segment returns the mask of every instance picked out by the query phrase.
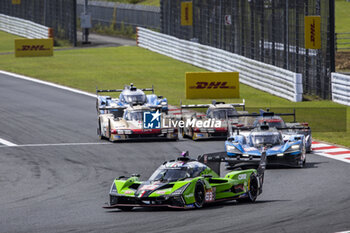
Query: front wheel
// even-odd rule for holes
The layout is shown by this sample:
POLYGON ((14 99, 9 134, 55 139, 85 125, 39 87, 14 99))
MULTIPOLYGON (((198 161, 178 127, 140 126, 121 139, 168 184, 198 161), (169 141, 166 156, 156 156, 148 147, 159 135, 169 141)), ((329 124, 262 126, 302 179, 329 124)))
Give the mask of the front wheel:
POLYGON ((195 202, 194 204, 196 208, 201 208, 203 206, 205 199, 205 190, 203 182, 199 180, 200 181, 197 181, 194 192, 195 202))

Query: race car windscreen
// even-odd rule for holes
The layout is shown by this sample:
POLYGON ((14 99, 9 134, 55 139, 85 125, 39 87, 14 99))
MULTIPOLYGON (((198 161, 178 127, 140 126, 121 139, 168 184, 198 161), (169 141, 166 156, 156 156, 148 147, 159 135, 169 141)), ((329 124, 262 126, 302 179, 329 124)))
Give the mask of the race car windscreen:
POLYGON ((124 118, 126 119, 124 120, 133 121, 143 121, 143 115, 144 115, 143 111, 130 111, 126 113, 124 118))
POLYGON ((153 181, 172 182, 181 179, 189 178, 190 176, 190 174, 186 170, 178 168, 159 168, 153 173, 149 179, 149 181, 153 181))
POLYGON ((208 117, 210 118, 219 119, 224 119, 237 116, 237 111, 234 109, 214 109, 216 110, 212 110, 208 113, 208 117))
POLYGON ((278 118, 258 118, 254 123, 254 127, 260 126, 260 125, 264 124, 265 121, 266 123, 269 127, 281 128, 285 128, 285 124, 283 120, 284 119, 278 118))
POLYGON ((252 143, 254 147, 259 147, 268 145, 271 146, 280 145, 284 142, 283 141, 281 134, 258 134, 256 135, 252 135, 251 138, 251 143, 252 143))
POLYGON ((144 95, 124 95, 124 98, 127 103, 132 104, 130 103, 135 104, 142 104, 146 103, 146 96, 144 95))

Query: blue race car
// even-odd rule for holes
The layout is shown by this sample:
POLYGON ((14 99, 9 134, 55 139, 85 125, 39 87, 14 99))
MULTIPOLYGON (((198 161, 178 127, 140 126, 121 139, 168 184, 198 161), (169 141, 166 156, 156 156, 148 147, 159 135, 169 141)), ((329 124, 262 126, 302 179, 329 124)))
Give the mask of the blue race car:
POLYGON ((305 142, 306 152, 309 153, 312 151, 312 136, 311 129, 308 124, 309 123, 299 123, 295 121, 295 111, 292 113, 285 113, 277 114, 279 113, 261 111, 261 116, 258 116, 255 120, 253 124, 253 127, 258 127, 264 123, 266 123, 270 127, 274 127, 282 132, 282 134, 284 141, 288 141, 290 137, 296 134, 303 134, 305 138, 305 142), (281 116, 289 116, 294 116, 294 122, 289 123, 285 122, 281 116))
MULTIPOLYGON (((107 107, 126 107, 136 105, 146 105, 147 107, 160 109, 159 108, 161 105, 161 111, 167 114, 168 112, 168 104, 167 99, 160 96, 155 95, 153 85, 152 88, 137 89, 131 82, 130 86, 126 85, 124 89, 101 90, 97 89, 96 91, 97 97, 97 109, 107 107), (118 98, 113 98, 110 96, 99 96, 98 93, 109 92, 107 93, 116 92, 121 92, 118 98), (153 94, 145 94, 146 91, 151 91, 153 94)), ((99 112, 103 114, 103 110, 98 110, 99 112)), ((122 112, 119 114, 122 116, 122 112)))
POLYGON ((229 168, 233 168, 238 164, 246 164, 247 166, 259 163, 262 153, 266 151, 267 165, 280 165, 294 167, 304 167, 306 160, 305 136, 302 134, 298 134, 290 135, 288 141, 284 141, 281 132, 275 128, 271 128, 266 124, 264 124, 259 127, 254 129, 247 135, 239 134, 239 131, 232 136, 229 137, 225 143, 225 151, 230 159, 227 165, 229 168))

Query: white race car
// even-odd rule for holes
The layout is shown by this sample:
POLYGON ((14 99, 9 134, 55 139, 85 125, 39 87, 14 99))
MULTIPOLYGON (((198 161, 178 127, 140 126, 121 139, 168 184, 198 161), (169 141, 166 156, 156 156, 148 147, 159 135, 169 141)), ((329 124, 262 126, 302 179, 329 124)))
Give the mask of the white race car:
POLYGON ((104 111, 103 113, 99 113, 98 120, 98 126, 97 133, 101 139, 105 138, 111 141, 118 141, 138 139, 161 139, 178 140, 178 132, 177 128, 173 127, 171 123, 172 118, 168 115, 157 110, 156 114, 160 114, 158 115, 161 119, 159 127, 155 128, 144 128, 144 112, 149 113, 154 112, 154 109, 147 106, 141 105, 135 105, 137 106, 119 107, 104 107, 98 109, 104 111), (124 116, 120 117, 120 111, 123 111, 123 115, 124 116))

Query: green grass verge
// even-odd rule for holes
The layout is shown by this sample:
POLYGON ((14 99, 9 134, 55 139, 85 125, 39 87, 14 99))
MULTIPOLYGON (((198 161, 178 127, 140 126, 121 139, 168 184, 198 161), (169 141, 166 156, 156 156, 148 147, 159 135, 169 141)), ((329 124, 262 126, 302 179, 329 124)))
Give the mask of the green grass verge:
POLYGON ((13 52, 14 50, 14 39, 20 39, 21 37, 14 35, 1 31, 0 32, 0 52, 13 52))
MULTIPOLYGON (((336 27, 335 29, 336 33, 350 33, 350 16, 349 18, 350 12, 350 3, 345 0, 336 0, 335 3, 335 23, 336 27)), ((339 45, 339 50, 350 51, 350 44, 346 44, 348 45, 339 45), (342 48, 347 48, 345 49, 340 49, 342 48)), ((342 35, 340 34, 336 36, 339 38, 350 38, 350 34, 344 34, 342 35)), ((350 43, 350 39, 338 39, 339 44, 340 43, 350 43)))
MULTIPOLYGON (((21 74, 56 83, 76 88, 94 93, 96 85, 100 88, 120 88, 133 81, 137 87, 148 87, 154 84, 157 94, 167 97, 170 104, 179 105, 180 99, 185 103, 209 103, 211 100, 185 100, 185 91, 184 76, 185 72, 198 72, 204 70, 149 51, 138 47, 114 47, 110 48, 95 48, 74 50, 56 51, 52 57, 16 58, 12 55, 1 55, 0 64, 0 69, 21 74)), ((331 110, 325 108, 335 108, 343 106, 329 101, 309 101, 298 103, 294 103, 286 100, 255 89, 245 85, 241 84, 240 87, 241 98, 246 99, 247 107, 268 107, 272 108, 276 107, 291 108, 316 108, 303 119, 319 124, 326 125, 331 121, 330 128, 337 124, 338 118, 330 114, 331 110)), ((347 146, 350 146, 350 134, 347 130, 346 132, 314 132, 313 134, 316 139, 347 146)), ((238 102, 242 99, 226 99, 227 102, 238 102)), ((348 119, 346 123, 348 129, 350 129, 350 122, 348 119)), ((350 114, 350 107, 347 107, 347 113, 350 114)))

